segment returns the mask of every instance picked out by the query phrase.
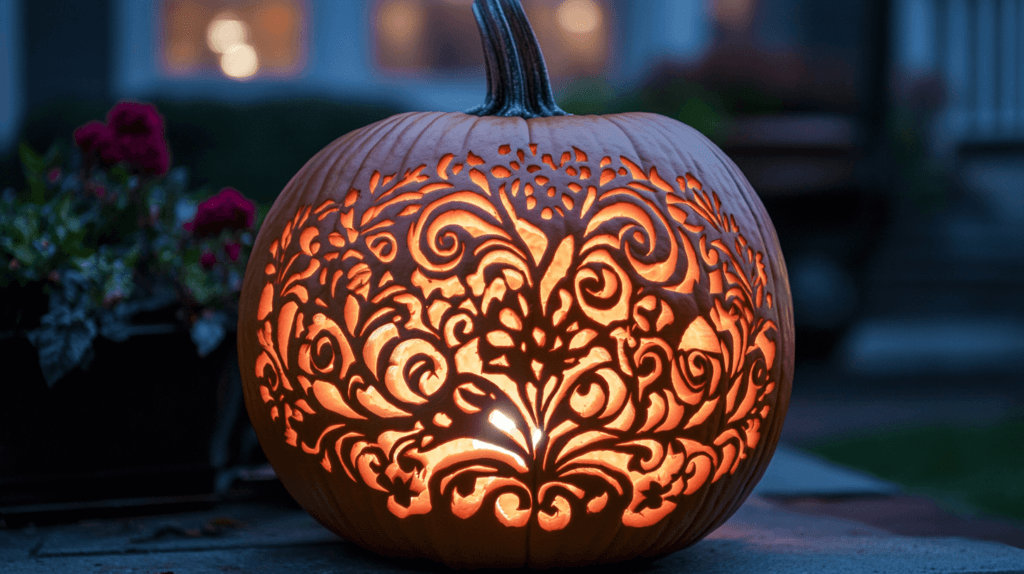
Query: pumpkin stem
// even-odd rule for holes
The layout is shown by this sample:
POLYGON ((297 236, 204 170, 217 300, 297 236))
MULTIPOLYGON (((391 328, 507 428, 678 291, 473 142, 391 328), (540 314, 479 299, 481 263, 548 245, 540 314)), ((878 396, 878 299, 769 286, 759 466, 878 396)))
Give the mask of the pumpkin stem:
POLYGON ((547 70, 539 45, 519 0, 475 0, 472 8, 480 30, 485 58, 487 81, 487 92, 484 104, 465 112, 473 115, 533 118, 566 115, 571 115, 559 108, 554 99, 547 70))

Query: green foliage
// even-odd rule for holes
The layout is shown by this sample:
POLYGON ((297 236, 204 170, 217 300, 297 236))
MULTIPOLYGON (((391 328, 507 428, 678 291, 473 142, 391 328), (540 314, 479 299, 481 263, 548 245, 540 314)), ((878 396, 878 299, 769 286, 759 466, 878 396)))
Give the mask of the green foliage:
POLYGON ((74 368, 87 368, 96 336, 122 340, 147 327, 134 321, 143 313, 175 310, 191 333, 201 356, 213 351, 233 324, 246 263, 255 235, 255 225, 242 229, 213 221, 212 231, 196 237, 185 225, 197 217, 205 191, 189 192, 187 169, 175 167, 165 175, 148 175, 123 162, 105 166, 69 144, 57 144, 41 155, 25 144, 19 151, 26 187, 20 191, 8 187, 0 198, 0 291, 9 298, 42 291, 49 305, 29 318, 18 300, 6 301, 0 315, 0 337, 25 335, 37 349, 44 377, 51 386, 74 368))
POLYGON ((27 333, 27 337, 38 350, 41 369, 45 379, 51 385, 77 366, 87 367, 92 357, 92 344, 98 332, 98 324, 85 293, 89 286, 90 280, 82 274, 75 271, 68 271, 62 282, 62 288, 51 293, 49 311, 40 319, 40 327, 27 333))
POLYGON ((987 426, 967 427, 944 425, 906 429, 830 441, 809 447, 809 450, 838 463, 860 469, 904 485, 910 492, 932 497, 951 510, 964 511, 979 510, 1024 521, 1024 458, 1018 454, 1019 437, 1024 435, 1024 418, 1011 418, 987 426))
MULTIPOLYGON (((372 101, 346 101, 288 98, 272 101, 239 104, 210 101, 154 101, 166 123, 166 136, 174 165, 188 166, 192 186, 207 186, 214 191, 228 185, 243 191, 246 196, 269 204, 310 157, 332 141, 348 132, 407 110, 397 102, 379 98, 372 101)), ((24 119, 21 135, 34 149, 46 150, 55 134, 64 134, 92 119, 101 118, 110 106, 109 102, 73 100, 58 102, 38 109, 24 119)), ((11 184, 19 189, 27 186, 15 154, 0 158, 0 188, 11 184)))

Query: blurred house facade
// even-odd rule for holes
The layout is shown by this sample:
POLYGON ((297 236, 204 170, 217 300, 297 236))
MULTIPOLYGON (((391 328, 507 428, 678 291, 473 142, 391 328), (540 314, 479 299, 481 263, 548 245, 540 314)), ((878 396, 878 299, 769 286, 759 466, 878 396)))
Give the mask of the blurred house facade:
MULTIPOLYGON (((9 149, 25 114, 58 100, 135 98, 202 99, 245 102, 294 97, 386 99, 412 109, 460 110, 477 105, 484 89, 479 35, 467 0, 91 0, 0 0, 0 148, 9 149)), ((634 81, 652 60, 664 58, 695 60, 710 41, 711 26, 705 0, 647 0, 641 3, 618 0, 528 0, 523 1, 545 48, 552 74, 557 80, 580 75, 602 76, 618 82, 634 81)))
MULTIPOLYGON (((394 99, 413 109, 462 109, 475 105, 483 88, 479 40, 467 0, 97 0, 0 0, 0 147, 8 148, 26 112, 59 98, 169 98, 247 101, 305 95, 394 99), (210 35, 218 33, 222 47, 215 47, 210 35)), ((633 84, 664 60, 687 66, 699 63, 722 38, 748 38, 738 49, 751 53, 765 82, 790 83, 814 53, 864 45, 864 6, 877 2, 890 9, 891 67, 903 77, 938 77, 943 106, 932 141, 938 153, 949 153, 962 141, 1017 141, 1024 138, 1024 0, 876 0, 872 2, 779 0, 523 0, 547 55, 556 85, 577 76, 599 76, 621 87, 633 84), (803 59, 761 62, 757 52, 795 51, 804 53, 803 59)), ((836 73, 834 64, 815 71, 822 86, 859 78, 865 66, 856 63, 836 73)))
POLYGON ((15 0, 0 0, 0 153, 6 152, 17 136, 17 131, 21 122, 22 104, 21 37, 21 23, 20 3, 15 0))
POLYGON ((945 162, 954 165, 988 209, 1003 223, 1018 225, 1024 224, 1024 119, 1024 0, 900 0, 896 20, 900 41, 897 55, 909 82, 908 95, 922 105, 938 108, 935 121, 927 135, 933 152, 945 162))
POLYGON ((916 77, 935 76, 943 79, 945 105, 936 128, 936 146, 945 151, 960 142, 1024 140, 1024 3, 1019 0, 902 0, 896 3, 897 57, 907 75, 916 77))
MULTIPOLYGON (((685 119, 724 111, 736 120, 720 142, 762 195, 780 231, 797 302, 798 324, 838 338, 857 315, 931 311, 974 313, 969 294, 984 292, 1021 315, 1019 292, 1024 283, 1017 246, 1024 246, 1024 146, 1024 0, 522 0, 545 54, 556 90, 569 93, 585 79, 599 79, 595 92, 606 108, 623 103, 685 119), (869 256, 877 259, 886 229, 886 210, 909 193, 941 199, 952 173, 981 215, 957 213, 950 224, 928 224, 898 240, 877 272, 868 273, 869 256), (979 253, 1002 258, 977 273, 979 253)), ((479 33, 466 0, 0 0, 0 156, 10 155, 25 119, 63 101, 130 99, 199 102, 253 103, 305 99, 386 102, 394 109, 455 111, 478 105, 485 88, 479 33)), ((234 185, 247 168, 235 168, 218 158, 234 185)), ((206 133, 198 135, 222 150, 233 146, 206 133)), ((276 135, 273 145, 293 146, 276 135)), ((289 109, 283 122, 294 123, 289 109)))

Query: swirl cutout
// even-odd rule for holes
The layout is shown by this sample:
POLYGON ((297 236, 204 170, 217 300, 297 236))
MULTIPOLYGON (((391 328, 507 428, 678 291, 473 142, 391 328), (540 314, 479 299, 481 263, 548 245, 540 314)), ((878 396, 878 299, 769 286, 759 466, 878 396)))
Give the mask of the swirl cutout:
POLYGON ((502 146, 488 157, 446 155, 433 172, 426 166, 391 175, 374 172, 344 199, 300 208, 271 245, 258 312, 260 354, 249 368, 259 382, 260 397, 281 440, 319 460, 325 472, 387 495, 387 509, 398 518, 439 512, 465 519, 487 512, 508 529, 535 524, 547 532, 570 528, 578 516, 612 512, 625 527, 647 527, 663 521, 687 498, 736 471, 759 444, 775 403, 778 326, 762 252, 751 246, 718 197, 690 173, 672 181, 628 158, 592 158, 579 150, 557 154, 502 146), (711 307, 680 303, 699 289, 711 307), (558 218, 567 224, 554 228, 545 223, 558 218))

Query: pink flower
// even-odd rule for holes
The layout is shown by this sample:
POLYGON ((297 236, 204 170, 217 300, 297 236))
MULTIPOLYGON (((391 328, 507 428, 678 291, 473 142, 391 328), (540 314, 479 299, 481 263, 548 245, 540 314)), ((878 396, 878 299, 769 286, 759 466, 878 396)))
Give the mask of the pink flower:
POLYGON ((52 168, 47 174, 47 178, 48 182, 52 184, 57 182, 60 178, 62 173, 60 168, 52 168))
POLYGON ((204 251, 200 258, 200 263, 204 269, 209 270, 213 268, 217 262, 216 257, 214 253, 210 251, 204 251))
POLYGON ((113 133, 113 144, 122 159, 143 172, 154 175, 161 175, 167 172, 169 165, 169 153, 164 135, 164 122, 154 105, 127 101, 116 104, 107 114, 107 125, 113 133))
POLYGON ((107 124, 112 131, 121 135, 135 135, 142 136, 157 135, 164 136, 164 122, 154 105, 125 101, 117 104, 107 113, 107 124))
POLYGON ((191 232, 195 237, 199 238, 217 235, 224 230, 241 230, 249 228, 253 225, 255 217, 255 204, 233 188, 225 187, 216 194, 199 204, 197 214, 191 222, 185 224, 185 229, 191 232))
POLYGON ((237 261, 239 257, 241 248, 240 244, 236 242, 232 242, 224 245, 224 251, 231 261, 237 261))
POLYGON ((114 147, 119 155, 130 164, 142 172, 153 175, 163 175, 168 171, 170 160, 166 142, 162 135, 115 134, 114 147))
POLYGON ((106 124, 93 120, 75 130, 75 142, 90 159, 98 158, 103 165, 109 166, 123 160, 141 172, 152 175, 162 175, 167 172, 170 162, 168 147, 164 134, 164 121, 153 105, 134 102, 122 102, 117 104, 108 112, 106 124))
POLYGON ((114 135, 109 126, 98 121, 91 121, 76 129, 74 133, 75 143, 90 160, 98 158, 105 165, 111 165, 120 159, 113 149, 114 135))
POLYGON ((112 142, 112 133, 108 126, 98 121, 93 120, 77 128, 74 133, 75 144, 84 152, 88 153, 94 151, 99 144, 112 142))

